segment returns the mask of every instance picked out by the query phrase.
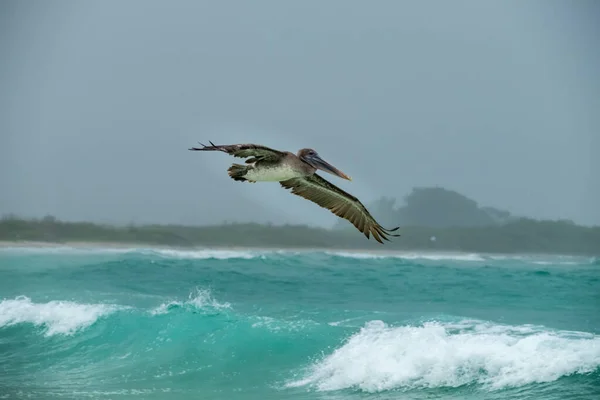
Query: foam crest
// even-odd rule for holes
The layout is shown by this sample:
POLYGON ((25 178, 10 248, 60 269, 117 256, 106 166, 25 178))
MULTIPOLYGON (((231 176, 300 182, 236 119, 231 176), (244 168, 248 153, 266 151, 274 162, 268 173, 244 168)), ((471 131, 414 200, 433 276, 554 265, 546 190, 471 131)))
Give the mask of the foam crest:
POLYGON ((28 323, 37 326, 45 326, 45 336, 51 336, 59 334, 67 335, 71 335, 90 326, 100 318, 124 307, 112 305, 100 304, 83 304, 67 301, 51 301, 47 303, 33 303, 30 298, 23 296, 19 296, 14 299, 5 299, 0 302, 0 328, 24 323, 28 323))
POLYGON ((455 324, 427 323, 422 326, 389 327, 381 321, 371 321, 334 352, 313 365, 305 378, 288 384, 288 386, 310 386, 322 391, 353 389, 374 392, 389 390, 446 387, 457 387, 469 384, 478 384, 488 390, 522 386, 528 384, 554 381, 564 376, 593 372, 600 367, 600 336, 574 332, 554 332, 540 327, 530 326, 514 327, 467 321, 455 324))
POLYGON ((164 257, 184 259, 217 259, 221 260, 228 259, 244 259, 265 258, 264 254, 259 252, 236 250, 211 250, 207 249, 199 250, 184 250, 162 249, 154 249, 150 252, 164 257))
POLYGON ((178 301, 174 301, 163 303, 149 312, 153 315, 165 314, 174 309, 190 307, 196 309, 214 309, 212 310, 230 309, 231 307, 230 303, 222 303, 213 298, 210 290, 197 288, 197 289, 189 294, 188 300, 184 302, 178 301))
POLYGON ((487 256, 490 260, 497 261, 519 261, 525 263, 539 265, 570 266, 577 266, 575 265, 583 266, 592 264, 593 260, 588 257, 571 255, 545 255, 541 254, 537 255, 512 255, 492 254, 487 256))
POLYGON ((271 253, 266 251, 234 250, 208 249, 189 249, 191 250, 145 247, 130 247, 126 246, 120 247, 100 246, 92 245, 88 246, 84 245, 73 246, 51 245, 41 245, 37 246, 21 246, 0 248, 0 252, 22 254, 35 254, 76 255, 126 254, 136 254, 155 255, 168 258, 187 259, 247 259, 262 258, 271 253))
POLYGON ((252 328, 264 328, 272 332, 295 332, 302 331, 309 327, 313 327, 318 325, 317 323, 311 320, 301 319, 303 320, 283 320, 265 316, 257 317, 256 318, 257 321, 252 324, 252 328))
POLYGON ((325 253, 334 256, 361 259, 384 259, 389 258, 413 260, 428 260, 437 261, 441 260, 458 261, 485 261, 485 258, 477 254, 447 253, 386 253, 388 254, 380 253, 343 252, 341 251, 329 251, 325 253))
POLYGON ((533 264, 540 265, 579 265, 583 264, 581 262, 569 261, 558 262, 554 261, 532 261, 533 264))

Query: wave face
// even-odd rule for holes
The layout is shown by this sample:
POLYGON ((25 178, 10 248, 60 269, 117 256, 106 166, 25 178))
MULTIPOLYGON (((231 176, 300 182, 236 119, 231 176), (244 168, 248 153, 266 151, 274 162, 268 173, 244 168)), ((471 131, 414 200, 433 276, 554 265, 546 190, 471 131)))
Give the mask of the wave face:
POLYGON ((210 399, 363 399, 431 399, 534 399, 595 398, 600 392, 600 271, 597 260, 577 257, 446 254, 228 250, 123 249, 58 247, 54 248, 2 248, 0 256, 0 398, 210 399))

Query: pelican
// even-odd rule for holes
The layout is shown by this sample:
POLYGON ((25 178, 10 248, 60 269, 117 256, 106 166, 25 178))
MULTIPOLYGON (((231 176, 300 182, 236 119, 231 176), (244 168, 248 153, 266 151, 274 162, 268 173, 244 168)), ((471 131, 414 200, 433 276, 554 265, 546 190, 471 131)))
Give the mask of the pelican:
POLYGON ((315 150, 308 148, 301 149, 296 154, 286 151, 282 151, 255 144, 244 144, 216 145, 209 141, 210 147, 200 143, 201 147, 191 147, 190 151, 220 151, 239 158, 246 158, 245 164, 233 164, 228 170, 229 176, 236 181, 256 183, 257 182, 279 182, 284 189, 291 189, 291 193, 311 201, 322 207, 327 209, 336 215, 349 221, 370 240, 371 233, 378 242, 383 244, 382 239, 389 241, 387 235, 398 237, 400 234, 391 234, 399 228, 385 229, 374 219, 364 205, 355 197, 332 184, 317 174, 316 170, 321 170, 350 181, 350 177, 321 158, 315 150))

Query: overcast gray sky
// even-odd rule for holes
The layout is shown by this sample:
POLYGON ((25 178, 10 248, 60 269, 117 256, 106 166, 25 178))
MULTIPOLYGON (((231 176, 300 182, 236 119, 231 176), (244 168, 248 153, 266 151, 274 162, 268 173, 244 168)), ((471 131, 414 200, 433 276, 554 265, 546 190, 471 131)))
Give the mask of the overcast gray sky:
POLYGON ((337 219, 327 211, 280 188, 278 184, 244 184, 228 178, 226 168, 236 160, 222 153, 196 153, 186 150, 201 140, 222 144, 253 142, 292 151, 309 146, 354 178, 353 183, 326 176, 367 203, 385 195, 401 198, 415 186, 438 185, 459 191, 484 205, 499 207, 517 214, 543 218, 569 218, 578 222, 600 224, 600 27, 600 3, 591 1, 355 1, 339 0, 317 1, 19 1, 4 0, 0 6, 0 211, 27 216, 55 215, 62 219, 119 222, 219 223, 225 220, 332 225, 337 219))

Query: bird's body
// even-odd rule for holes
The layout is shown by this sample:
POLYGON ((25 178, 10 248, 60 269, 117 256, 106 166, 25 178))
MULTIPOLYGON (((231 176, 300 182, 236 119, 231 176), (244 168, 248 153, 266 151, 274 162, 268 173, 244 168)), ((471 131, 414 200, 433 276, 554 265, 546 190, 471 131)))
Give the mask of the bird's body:
POLYGON ((286 180, 310 175, 316 172, 315 168, 306 163, 301 161, 294 153, 286 152, 284 156, 279 160, 275 161, 265 160, 258 160, 248 165, 247 173, 244 176, 247 180, 255 182, 278 182, 286 180))
POLYGON ((255 182, 278 182, 294 178, 305 176, 303 172, 292 168, 288 165, 256 165, 249 168, 245 176, 247 180, 255 182))
POLYGON ((400 236, 391 233, 399 228, 388 230, 379 225, 364 206, 358 199, 327 181, 315 172, 320 169, 345 179, 352 180, 348 176, 325 161, 313 149, 301 149, 296 155, 290 152, 277 150, 254 144, 214 145, 211 141, 211 146, 189 149, 196 151, 222 151, 235 157, 246 158, 245 164, 233 164, 228 170, 229 176, 236 181, 257 182, 279 182, 283 188, 290 189, 292 193, 314 202, 320 206, 328 209, 336 215, 349 221, 368 238, 372 235, 378 242, 383 243, 381 239, 389 240, 385 235, 400 236))

